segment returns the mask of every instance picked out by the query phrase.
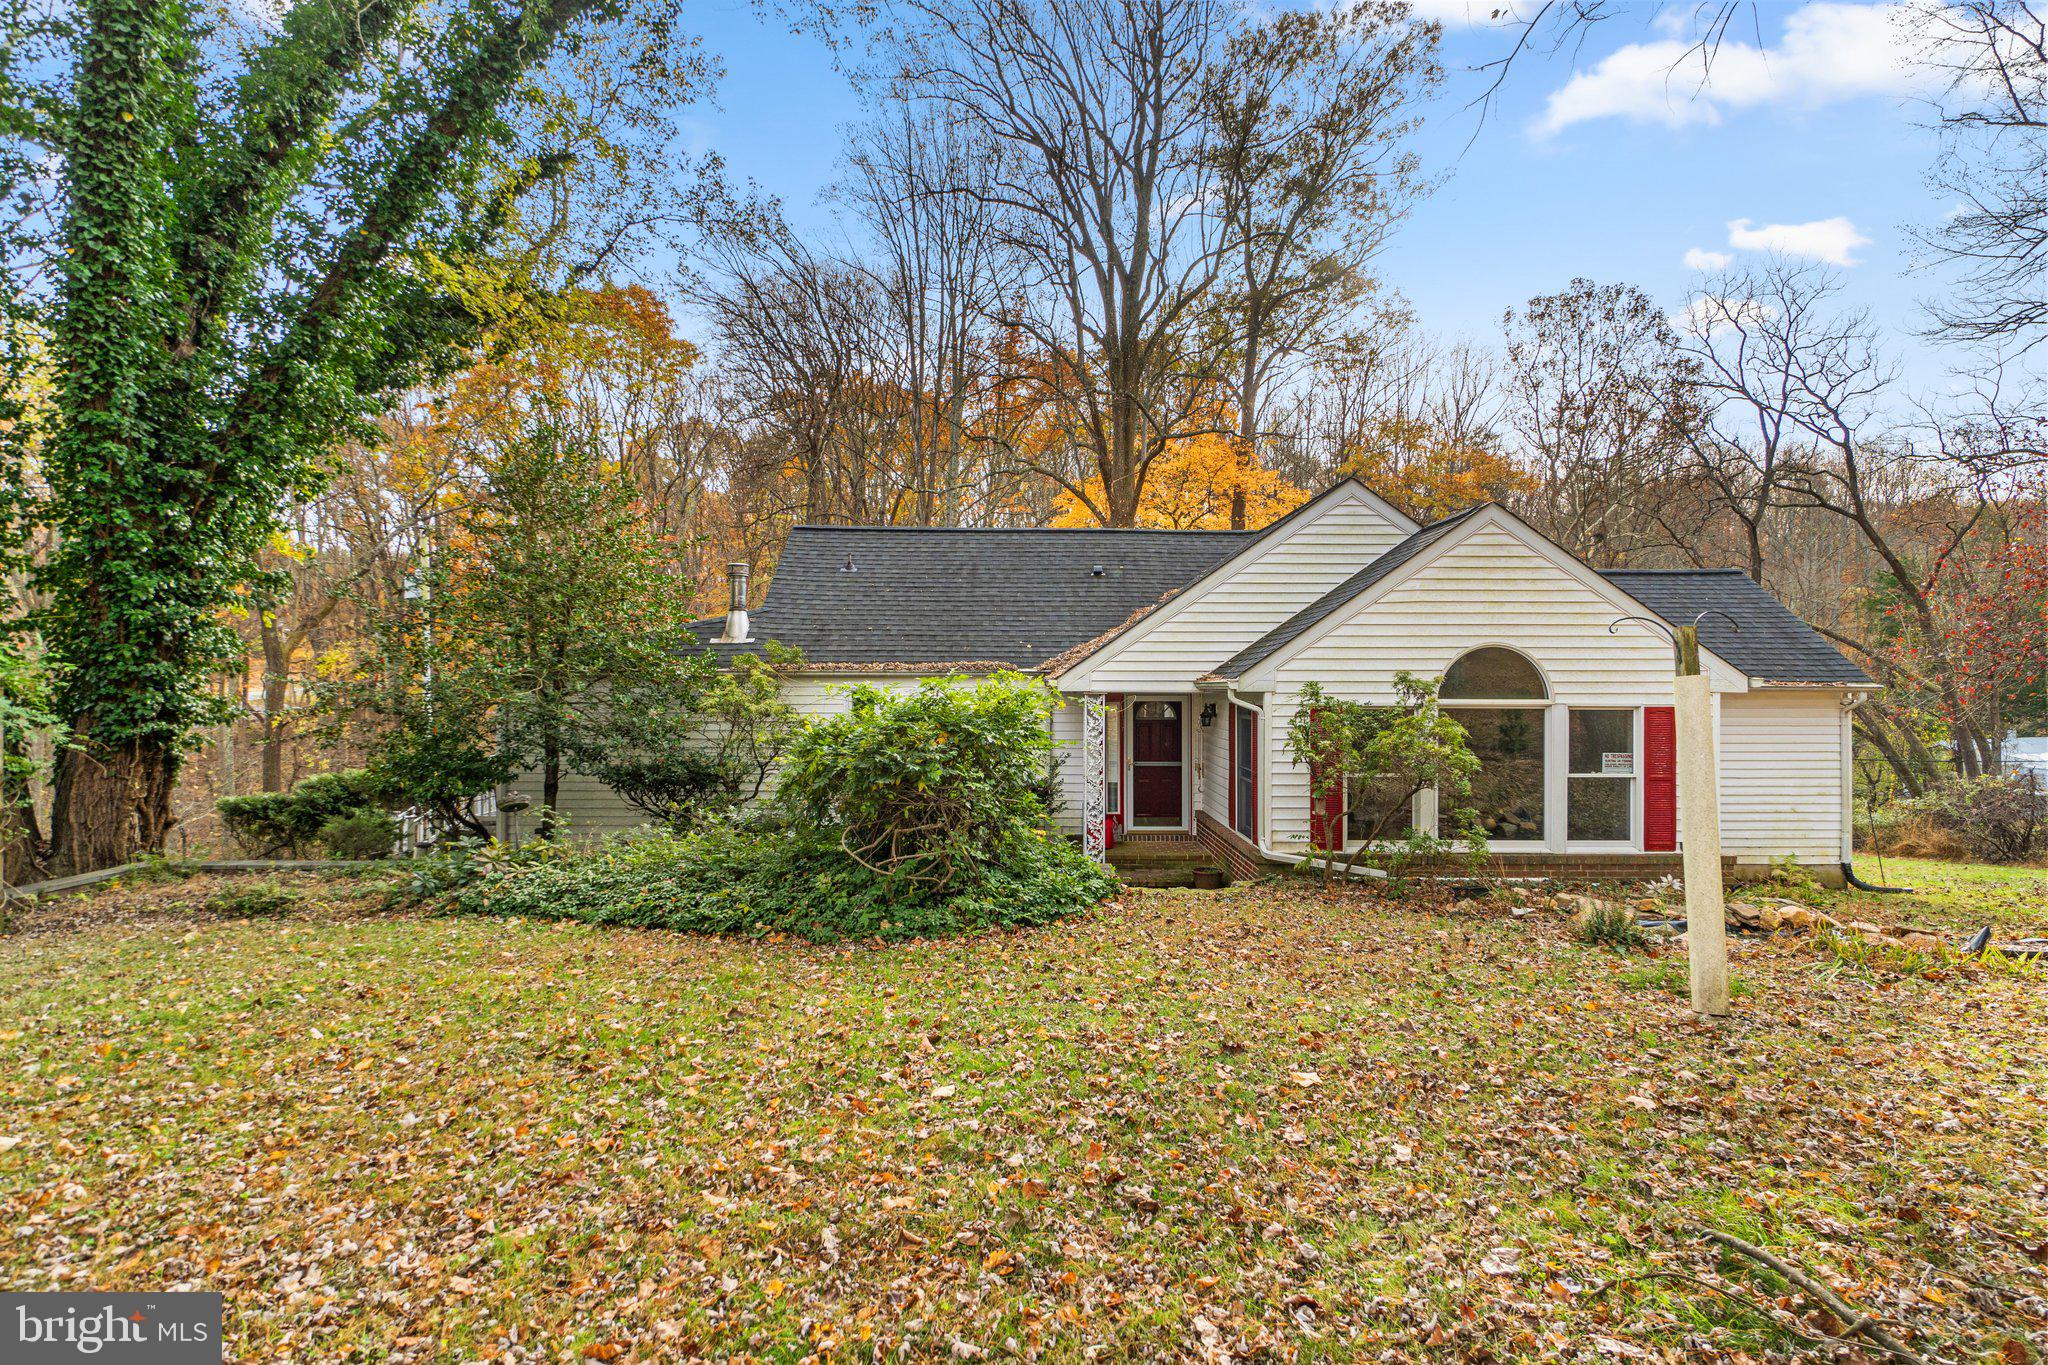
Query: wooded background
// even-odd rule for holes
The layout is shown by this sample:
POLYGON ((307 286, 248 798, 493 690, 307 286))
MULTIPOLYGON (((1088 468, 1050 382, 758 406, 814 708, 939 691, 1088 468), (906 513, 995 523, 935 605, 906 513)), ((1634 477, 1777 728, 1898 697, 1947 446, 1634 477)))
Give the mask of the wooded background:
MULTIPOLYGON (((1215 0, 896 0, 876 15, 807 10, 799 19, 845 44, 869 114, 847 137, 831 238, 807 236, 713 157, 683 169, 664 160, 667 130, 716 65, 648 6, 297 6, 275 33, 135 3, 97 5, 11 70, 10 183, 24 191, 8 227, 9 802, 9 871, 107 861, 123 840, 66 843, 67 804, 127 810, 127 847, 212 845, 211 801, 363 761, 406 693, 350 686, 393 659, 391 626, 422 602, 514 578, 573 542, 639 574, 623 591, 668 599, 662 629, 722 607, 724 564, 749 563, 757 601, 793 524, 1258 527, 1348 474, 1424 522, 1492 498, 1597 568, 1735 565, 1762 582, 1888 686, 1855 716, 1871 780, 1909 792, 1995 768, 2000 737, 2045 729, 2044 399, 2038 347, 2048 323, 2048 42, 2034 6, 1997 0, 1922 5, 1900 41, 1953 81, 1930 117, 1945 135, 1929 181, 1961 208, 1921 234, 1944 285, 1924 324, 1953 364, 1938 393, 1905 384, 1887 338, 1820 267, 1783 260, 1703 278, 1689 299, 1658 302, 1625 281, 1576 279, 1503 315, 1496 335, 1447 340, 1411 311, 1378 256, 1433 178, 1409 148, 1440 87, 1438 30, 1394 2, 1261 14, 1215 0), (220 630, 112 675, 109 645, 191 620, 220 630), (149 564, 130 607, 107 606, 110 564, 149 564), (429 82, 399 52, 448 17, 429 82), (86 790, 114 751, 144 753, 98 798, 86 790), (341 153, 315 134, 343 126, 385 132, 341 153), (122 539, 144 513, 153 521, 146 553, 122 539), (596 522, 548 525, 567 506, 596 522)), ((1611 16, 1594 3, 1531 24, 1548 41, 1611 16)))

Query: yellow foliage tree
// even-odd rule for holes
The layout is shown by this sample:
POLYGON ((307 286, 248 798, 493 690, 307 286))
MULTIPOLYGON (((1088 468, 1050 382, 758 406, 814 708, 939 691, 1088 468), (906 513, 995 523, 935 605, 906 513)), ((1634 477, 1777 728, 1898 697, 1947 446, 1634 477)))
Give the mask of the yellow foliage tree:
POLYGON ((1387 418, 1375 424, 1362 449, 1355 450, 1340 464, 1340 473, 1360 480, 1411 518, 1426 524, 1481 502, 1509 500, 1534 490, 1534 477, 1484 441, 1462 438, 1422 419, 1387 418))
MULTIPOLYGON (((1138 526, 1171 529, 1230 529, 1234 497, 1243 493, 1247 528, 1260 528, 1306 501, 1309 493, 1243 454, 1240 439, 1222 434, 1204 434, 1179 441, 1152 462, 1142 489, 1137 518, 1138 526)), ((1084 527, 1102 524, 1095 508, 1105 505, 1099 476, 1091 478, 1084 497, 1063 491, 1056 502, 1053 526, 1084 527)))

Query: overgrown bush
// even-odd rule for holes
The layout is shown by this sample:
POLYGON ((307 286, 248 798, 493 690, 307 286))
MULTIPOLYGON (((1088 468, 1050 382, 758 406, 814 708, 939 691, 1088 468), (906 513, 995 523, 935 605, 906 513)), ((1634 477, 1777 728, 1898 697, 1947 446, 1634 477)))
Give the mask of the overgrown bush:
POLYGON ((360 810, 350 814, 337 816, 325 823, 318 832, 318 840, 330 856, 337 859, 377 859, 391 856, 398 837, 398 823, 382 810, 360 810))
POLYGON ((905 692, 864 685, 852 689, 848 713, 815 722, 790 745, 780 779, 778 802, 797 824, 836 833, 843 853, 886 879, 943 893, 985 866, 1002 862, 1016 846, 1042 837, 1048 819, 1040 794, 1052 749, 1046 718, 1052 701, 1044 689, 1016 674, 969 686, 945 679, 905 692))
POLYGON ((2024 861, 2041 847, 2045 797, 2039 786, 2019 776, 1985 776, 1973 779, 1954 779, 1903 805, 1908 812, 1923 817, 1961 841, 1973 857, 1989 862, 2008 863, 2024 861))
POLYGON ((1647 941, 1633 911, 1627 905, 1603 904, 1592 907, 1579 917, 1575 926, 1578 937, 1587 944, 1625 952, 1641 948, 1647 941))
POLYGON ((297 856, 319 845, 324 828, 334 821, 368 812, 382 813, 381 785, 366 772, 352 771, 311 776, 288 792, 224 798, 216 804, 225 826, 241 848, 252 857, 297 856))
POLYGON ((580 847, 541 844, 454 852, 414 868, 411 897, 462 910, 713 933, 785 933, 816 941, 874 937, 898 939, 1044 923, 1095 904, 1114 890, 1114 878, 1050 827, 1034 787, 1042 782, 1049 739, 1044 721, 1049 699, 1025 679, 1012 677, 969 686, 945 680, 902 694, 858 687, 849 714, 815 724, 792 748, 773 816, 705 825, 689 833, 619 837, 580 847))
POLYGON ((720 669, 701 656, 656 682, 613 691, 600 717, 582 726, 571 748, 575 767, 600 779, 630 804, 674 829, 687 829, 707 818, 724 818, 761 795, 771 771, 804 727, 800 713, 782 697, 781 671, 801 661, 801 653, 769 641, 762 655, 741 654, 720 669))
POLYGON ((1321 862, 1325 881, 1339 865, 1349 874, 1359 863, 1385 871, 1395 887, 1405 869, 1430 861, 1458 862, 1475 874, 1489 851, 1484 829, 1471 803, 1472 779, 1480 767, 1461 725, 1437 703, 1437 684, 1404 671, 1395 675, 1393 704, 1373 704, 1338 698, 1313 681, 1304 685, 1286 736, 1289 756, 1309 769, 1311 809, 1322 811, 1359 804, 1356 822, 1349 813, 1312 820, 1312 854, 1321 862), (1413 801, 1425 790, 1437 793, 1438 817, 1435 831, 1412 826, 1413 801))
POLYGON ((500 857, 452 854, 462 868, 419 869, 447 906, 462 911, 718 934, 786 934, 820 942, 862 938, 909 939, 982 929, 1047 923, 1096 903, 1114 888, 1110 875, 1063 840, 1049 839, 1018 845, 1003 864, 983 868, 944 894, 906 894, 904 885, 846 856, 835 841, 814 831, 770 830, 712 824, 690 834, 619 836, 573 848, 534 842, 500 857))

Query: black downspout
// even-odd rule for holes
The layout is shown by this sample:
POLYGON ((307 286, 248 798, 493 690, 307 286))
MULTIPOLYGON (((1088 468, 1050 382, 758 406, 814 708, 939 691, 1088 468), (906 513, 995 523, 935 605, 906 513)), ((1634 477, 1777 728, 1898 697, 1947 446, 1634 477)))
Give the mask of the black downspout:
POLYGON ((1914 888, 1877 885, 1864 880, 1857 874, 1851 862, 1843 861, 1840 866, 1848 885, 1855 889, 1869 893, 1886 894, 1903 894, 1912 892, 1914 888))

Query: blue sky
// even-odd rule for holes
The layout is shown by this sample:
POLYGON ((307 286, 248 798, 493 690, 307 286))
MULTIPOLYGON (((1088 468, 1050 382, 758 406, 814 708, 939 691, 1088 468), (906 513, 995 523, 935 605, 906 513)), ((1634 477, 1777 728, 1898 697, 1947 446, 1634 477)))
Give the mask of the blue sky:
MULTIPOLYGON (((1509 37, 1482 19, 1495 2, 1458 0, 1419 0, 1418 7, 1446 21, 1446 85, 1415 144, 1428 171, 1444 176, 1442 187, 1412 215, 1380 262, 1380 275, 1410 299, 1428 331, 1492 342, 1502 311, 1579 276, 1635 283, 1675 310, 1699 276, 1686 253, 1718 253, 1740 266, 1775 246, 1840 264, 1847 300, 1872 310, 1890 330, 1916 384, 1938 384, 1942 359, 1912 340, 1919 304, 1940 282, 1913 272, 1909 227, 1938 219, 1944 208, 1923 182, 1934 152, 1923 88, 1900 58, 1904 43, 1887 5, 1763 2, 1726 37, 1702 89, 1696 62, 1671 72, 1686 43, 1676 28, 1684 3, 1659 19, 1648 6, 1596 27, 1571 52, 1527 54, 1512 72, 1483 123, 1471 102, 1491 80, 1474 69, 1500 55, 1509 37)), ((696 108, 684 128, 692 150, 716 149, 735 175, 781 196, 798 224, 829 233, 833 214, 817 197, 834 177, 843 126, 860 112, 852 90, 821 43, 765 19, 746 0, 716 0, 691 10, 693 22, 727 69, 714 106, 696 108)))

